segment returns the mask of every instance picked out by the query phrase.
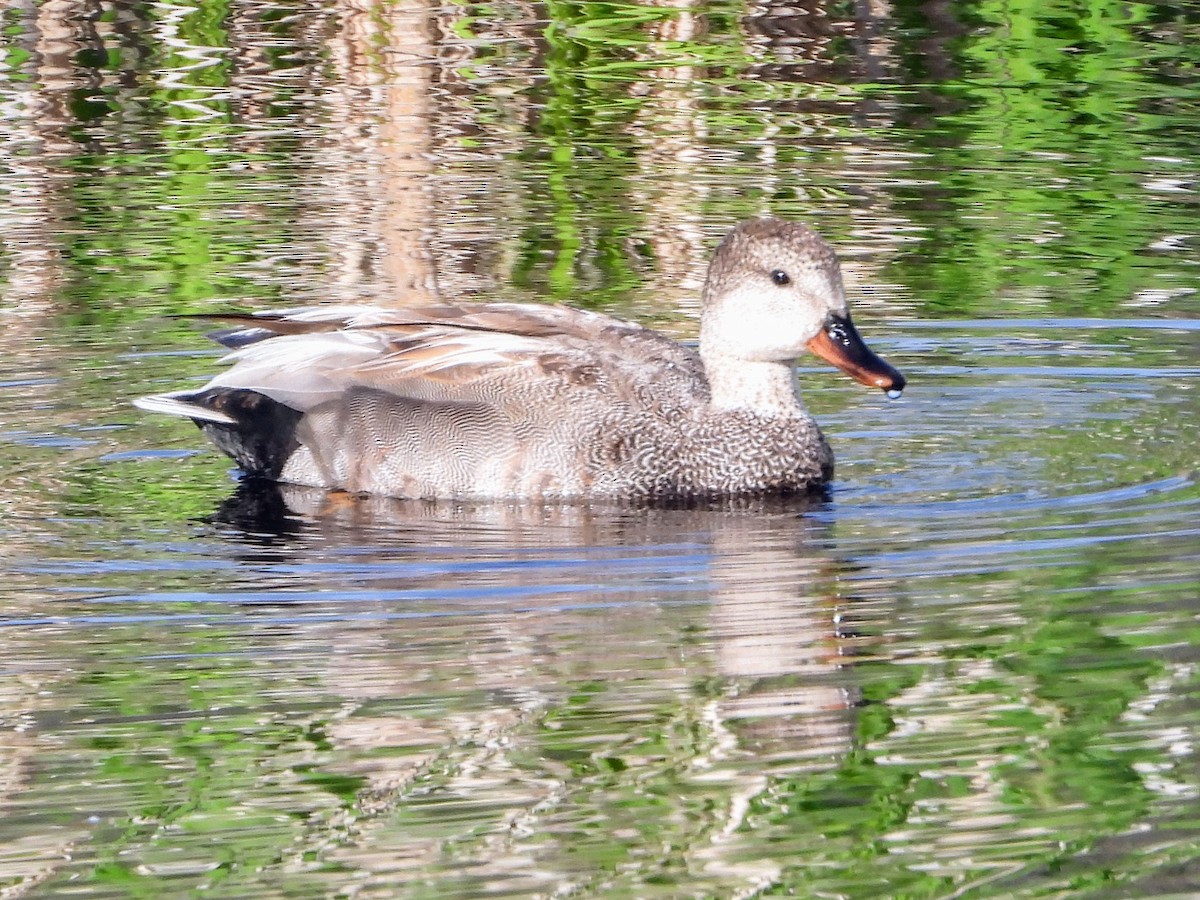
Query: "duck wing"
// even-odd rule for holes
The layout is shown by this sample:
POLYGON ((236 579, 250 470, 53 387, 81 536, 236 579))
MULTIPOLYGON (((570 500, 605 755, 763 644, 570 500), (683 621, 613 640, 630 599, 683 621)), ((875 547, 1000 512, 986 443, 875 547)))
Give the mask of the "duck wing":
POLYGON ((234 350, 224 360, 234 364, 205 387, 256 391, 301 412, 362 387, 417 401, 500 402, 504 384, 521 385, 521 396, 553 396, 582 389, 603 390, 640 406, 657 403, 670 407, 707 399, 708 386, 696 351, 648 328, 597 313, 567 307, 524 304, 443 304, 405 309, 328 306, 265 313, 206 316, 233 324, 210 336, 234 350))

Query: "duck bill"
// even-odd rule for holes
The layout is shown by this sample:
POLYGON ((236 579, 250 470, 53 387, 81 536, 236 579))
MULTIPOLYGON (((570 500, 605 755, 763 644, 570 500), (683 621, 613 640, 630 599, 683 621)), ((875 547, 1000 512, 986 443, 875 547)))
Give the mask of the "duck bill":
POLYGON ((906 383, 903 374, 874 353, 861 338, 848 315, 831 315, 818 335, 810 340, 807 345, 810 351, 838 368, 862 384, 879 388, 890 393, 902 391, 906 383))

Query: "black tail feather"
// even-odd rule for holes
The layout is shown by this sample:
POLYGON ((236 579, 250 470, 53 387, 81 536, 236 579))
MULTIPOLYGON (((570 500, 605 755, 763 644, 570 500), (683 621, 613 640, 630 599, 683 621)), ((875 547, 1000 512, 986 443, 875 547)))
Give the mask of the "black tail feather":
POLYGON ((264 395, 250 390, 213 387, 189 397, 188 401, 223 413, 234 419, 235 425, 195 420, 197 425, 218 448, 235 460, 248 475, 273 479, 279 477, 287 461, 300 445, 296 437, 296 429, 302 413, 264 395))

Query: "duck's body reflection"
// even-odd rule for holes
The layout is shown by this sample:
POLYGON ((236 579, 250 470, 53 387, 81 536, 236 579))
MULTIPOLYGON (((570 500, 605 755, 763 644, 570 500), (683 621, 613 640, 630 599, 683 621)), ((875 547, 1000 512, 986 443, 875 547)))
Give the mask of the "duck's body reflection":
POLYGON ((613 835, 623 828, 622 794, 661 781, 679 794, 666 802, 698 818, 687 864, 716 877, 769 878, 772 866, 743 844, 738 830, 753 802, 777 781, 836 766, 851 745, 856 697, 842 625, 846 606, 822 521, 794 504, 756 502, 736 508, 668 509, 438 503, 351 496, 271 484, 245 483, 215 516, 251 565, 279 564, 280 586, 330 598, 314 627, 298 616, 297 637, 308 649, 324 644, 322 686, 341 698, 342 710, 327 733, 345 757, 341 765, 370 786, 359 794, 359 836, 339 852, 380 876, 401 857, 416 866, 437 865, 436 846, 388 824, 399 810, 491 808, 494 821, 476 855, 481 876, 516 863, 529 864, 530 886, 569 876, 558 850, 581 838, 579 816, 609 815, 613 835))

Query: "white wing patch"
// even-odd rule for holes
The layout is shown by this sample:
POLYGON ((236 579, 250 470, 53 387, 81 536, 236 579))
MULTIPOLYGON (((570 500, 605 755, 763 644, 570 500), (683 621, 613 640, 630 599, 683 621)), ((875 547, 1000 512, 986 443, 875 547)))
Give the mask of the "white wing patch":
POLYGON ((230 369, 215 376, 206 386, 250 390, 260 393, 297 410, 306 411, 322 402, 339 396, 348 385, 346 373, 379 357, 386 349, 386 341, 379 333, 339 331, 302 335, 283 335, 249 345, 225 356, 222 362, 235 364, 230 369))

